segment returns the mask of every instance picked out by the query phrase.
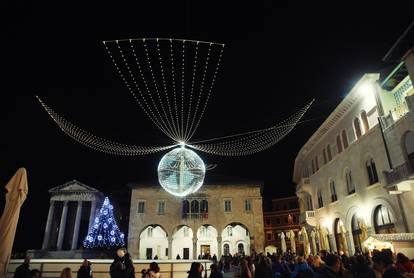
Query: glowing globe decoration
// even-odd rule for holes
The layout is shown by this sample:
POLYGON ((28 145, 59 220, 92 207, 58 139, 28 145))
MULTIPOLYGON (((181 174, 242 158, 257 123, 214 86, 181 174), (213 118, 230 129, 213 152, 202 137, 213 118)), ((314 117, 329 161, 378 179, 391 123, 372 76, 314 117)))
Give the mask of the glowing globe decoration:
POLYGON ((173 195, 182 197, 195 192, 203 185, 206 169, 203 160, 193 151, 182 146, 174 149, 163 156, 158 166, 158 177, 160 185, 168 192, 173 195))

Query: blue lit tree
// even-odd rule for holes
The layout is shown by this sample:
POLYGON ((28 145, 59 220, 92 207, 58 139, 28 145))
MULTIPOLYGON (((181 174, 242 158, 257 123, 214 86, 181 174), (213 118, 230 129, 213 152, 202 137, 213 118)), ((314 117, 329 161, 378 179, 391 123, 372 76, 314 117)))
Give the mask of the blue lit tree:
POLYGON ((113 214, 113 207, 109 201, 108 197, 105 197, 104 201, 101 208, 98 212, 94 220, 94 224, 89 228, 88 234, 85 239, 83 243, 85 248, 101 248, 108 247, 125 246, 124 233, 121 232, 117 224, 113 214))

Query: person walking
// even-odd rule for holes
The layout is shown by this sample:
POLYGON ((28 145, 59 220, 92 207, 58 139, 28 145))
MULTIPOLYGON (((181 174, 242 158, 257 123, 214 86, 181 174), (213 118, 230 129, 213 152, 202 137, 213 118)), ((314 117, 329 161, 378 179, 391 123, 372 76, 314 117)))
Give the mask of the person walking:
POLYGON ((202 278, 202 274, 203 270, 202 264, 198 262, 193 262, 191 265, 190 270, 186 273, 188 273, 188 278, 202 278))
POLYGON ((91 263, 86 259, 84 259, 84 260, 78 271, 77 276, 77 278, 92 278, 92 274, 91 263))
POLYGON ((30 257, 26 257, 24 260, 24 262, 18 267, 16 269, 13 277, 16 278, 31 278, 30 269, 30 257))
POLYGON ((125 248, 122 248, 118 249, 115 257, 113 262, 110 267, 110 274, 111 278, 135 278, 135 273, 133 264, 129 254, 125 248))
POLYGON ((61 271, 60 278, 72 278, 72 273, 71 268, 67 267, 65 268, 61 271))
POLYGON ((210 267, 211 271, 209 278, 223 278, 223 275, 221 271, 219 271, 219 269, 217 265, 218 264, 213 263, 210 267))
POLYGON ((151 262, 148 271, 146 273, 145 278, 161 278, 160 272, 160 268, 158 264, 155 262, 151 262))
POLYGON ((253 278, 253 274, 252 274, 248 265, 248 263, 246 259, 242 259, 240 262, 240 278, 253 278))

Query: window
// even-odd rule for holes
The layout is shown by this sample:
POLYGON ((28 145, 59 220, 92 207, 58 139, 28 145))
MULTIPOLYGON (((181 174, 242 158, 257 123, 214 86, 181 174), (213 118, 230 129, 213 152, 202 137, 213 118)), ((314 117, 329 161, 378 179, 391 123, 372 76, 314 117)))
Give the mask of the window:
POLYGON ((225 200, 224 205, 224 211, 227 212, 231 212, 232 208, 231 207, 231 200, 225 200))
POLYGON ((270 225, 271 223, 270 219, 268 218, 266 218, 266 225, 270 225))
POLYGON ((315 164, 313 158, 311 162, 312 164, 312 173, 313 175, 316 171, 315 170, 315 164))
POLYGON ((202 200, 201 203, 201 212, 203 213, 207 213, 208 211, 208 201, 206 200, 202 200))
POLYGON ((287 224, 288 222, 288 217, 284 217, 284 223, 287 224))
POLYGON ((250 212, 251 210, 251 200, 247 200, 249 199, 245 200, 245 210, 246 212, 250 212))
POLYGON ((393 233, 395 232, 394 223, 393 224, 394 219, 391 213, 388 208, 382 205, 380 205, 375 208, 374 215, 374 222, 375 232, 378 234, 393 233))
POLYGON ((358 140, 360 138, 362 134, 360 125, 360 121, 359 118, 355 118, 354 121, 354 125, 355 133, 358 140))
POLYGON ((145 206, 145 202, 143 201, 139 201, 138 204, 138 213, 144 213, 145 206))
POLYGON ((327 151, 328 161, 331 161, 332 159, 331 148, 329 144, 327 146, 327 151))
POLYGON ((350 170, 347 170, 345 176, 347 188, 348 194, 352 194, 355 193, 355 186, 352 179, 352 174, 350 170))
POLYGON ((368 175, 369 185, 371 185, 376 183, 379 181, 378 178, 376 167, 375 163, 373 159, 369 159, 366 163, 366 167, 368 175))
POLYGON ((165 213, 165 201, 159 201, 158 204, 158 215, 164 215, 165 213))
POLYGON ((333 202, 337 201, 337 195, 335 185, 335 183, 332 179, 330 182, 331 199, 332 203, 333 202))
POLYGON ((319 169, 318 156, 317 157, 316 155, 315 160, 316 171, 320 170, 319 169))
POLYGON ((368 132, 369 130, 369 124, 367 115, 366 111, 362 111, 361 113, 361 117, 364 128, 364 133, 368 132))
POLYGON ((323 207, 323 201, 321 189, 320 191, 319 189, 317 194, 318 200, 318 207, 321 208, 323 207))
POLYGON ((353 215, 352 219, 351 220, 351 227, 354 245, 355 246, 355 250, 361 252, 362 250, 362 246, 361 242, 363 239, 362 240, 362 235, 361 224, 360 219, 358 219, 357 215, 353 215))
POLYGON ((338 135, 336 139, 338 154, 342 152, 343 148, 342 150, 342 145, 340 136, 338 135))
POLYGON ((242 255, 243 257, 244 255, 244 245, 241 243, 239 243, 238 246, 238 253, 242 255))
POLYGON ((327 161, 326 151, 324 147, 323 152, 324 165, 325 164, 329 161, 327 161))
POLYGON ((227 234, 230 238, 233 234, 232 231, 232 227, 230 226, 228 227, 227 228, 227 234))
POLYGON ((342 140, 344 147, 345 150, 348 146, 348 140, 346 130, 343 130, 342 133, 342 140))
POLYGON ((197 200, 193 200, 192 202, 191 200, 191 213, 199 213, 199 202, 197 200))
POLYGON ((167 250, 165 252, 165 256, 168 257, 168 248, 164 249, 167 250))
POLYGON ((184 215, 189 213, 190 204, 188 200, 184 200, 182 203, 182 211, 184 215))
POLYGON ((309 211, 313 210, 312 196, 311 195, 307 193, 306 196, 306 200, 307 210, 311 210, 309 211))
POLYGON ((276 224, 280 224, 280 218, 276 218, 276 224))
POLYGON ((148 227, 147 233, 147 237, 152 237, 153 235, 153 227, 148 227))

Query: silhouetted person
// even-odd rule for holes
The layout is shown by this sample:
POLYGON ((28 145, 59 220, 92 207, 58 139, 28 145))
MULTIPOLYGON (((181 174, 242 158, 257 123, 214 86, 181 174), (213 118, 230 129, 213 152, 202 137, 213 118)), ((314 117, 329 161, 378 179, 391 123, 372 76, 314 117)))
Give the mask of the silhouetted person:
POLYGON ((30 269, 30 257, 26 257, 24 260, 24 262, 18 267, 16 269, 13 277, 16 278, 31 278, 30 269))
POLYGON ((77 278, 92 278, 92 276, 91 263, 86 259, 84 259, 84 260, 78 271, 77 276, 77 278))

